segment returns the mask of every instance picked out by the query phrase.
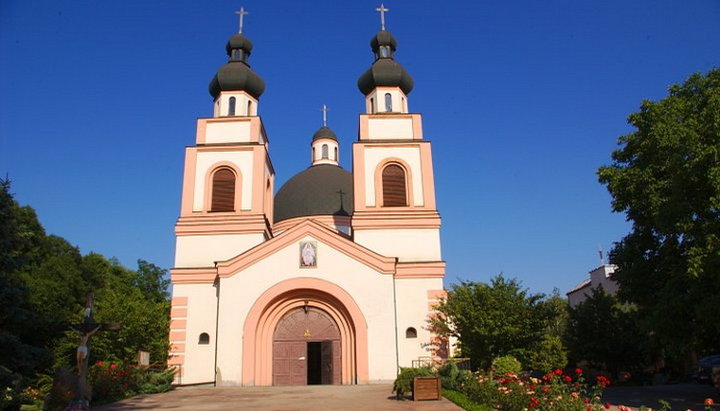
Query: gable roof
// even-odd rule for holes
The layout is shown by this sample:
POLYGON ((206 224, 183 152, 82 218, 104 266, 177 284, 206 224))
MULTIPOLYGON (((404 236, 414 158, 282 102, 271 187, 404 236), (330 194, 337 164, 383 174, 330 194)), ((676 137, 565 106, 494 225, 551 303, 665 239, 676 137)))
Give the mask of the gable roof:
POLYGON ((270 256, 306 236, 311 236, 336 250, 361 263, 383 274, 394 274, 396 270, 396 258, 383 256, 352 241, 319 223, 311 219, 307 219, 277 236, 237 256, 225 261, 216 262, 218 275, 223 278, 230 277, 252 265, 270 256))

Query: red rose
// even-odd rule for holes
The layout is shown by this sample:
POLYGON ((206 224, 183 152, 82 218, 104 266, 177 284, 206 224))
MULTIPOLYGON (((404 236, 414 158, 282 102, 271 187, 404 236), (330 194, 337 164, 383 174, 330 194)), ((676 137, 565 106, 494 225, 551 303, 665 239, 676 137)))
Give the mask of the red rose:
POLYGON ((117 368, 117 365, 114 363, 113 362, 110 366, 110 368, 114 370, 115 369, 117 368))
POLYGON ((607 401, 604 405, 604 406, 606 409, 610 409, 611 408, 611 404, 608 402, 607 401))
POLYGON ((584 398, 584 400, 583 400, 585 404, 589 404, 590 403, 590 399, 588 398, 584 398))
POLYGON ((97 365, 102 367, 103 365, 103 361, 99 361, 98 360, 97 365))
POLYGON ((564 372, 560 369, 556 369, 554 372, 555 375, 562 375, 563 373, 564 372))
POLYGON ((575 374, 580 375, 583 373, 582 369, 580 368, 576 368, 575 370, 575 374))
POLYGON ((704 404, 707 405, 714 405, 714 402, 712 398, 707 398, 704 400, 704 404))
POLYGON ((563 379, 566 383, 568 383, 572 382, 572 378, 569 376, 564 376, 563 379))

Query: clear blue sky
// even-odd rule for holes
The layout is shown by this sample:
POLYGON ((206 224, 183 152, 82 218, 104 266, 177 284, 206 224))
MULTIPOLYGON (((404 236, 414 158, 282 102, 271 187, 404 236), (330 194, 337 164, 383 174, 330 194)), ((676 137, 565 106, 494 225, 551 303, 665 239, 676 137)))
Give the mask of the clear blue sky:
MULTIPOLYGON (((249 12, 244 32, 256 44, 249 62, 268 85, 258 107, 271 140, 271 156, 277 172, 276 191, 290 177, 308 166, 309 139, 321 123, 320 106, 330 106, 329 124, 339 136, 342 166, 351 169, 350 147, 357 137, 358 115, 365 107, 355 80, 373 62, 368 42, 379 28, 378 1, 197 1, 1 0, 0 5, 0 174, 10 176, 18 202, 34 206, 47 230, 77 244, 83 253, 96 251, 132 267, 139 257, 170 269, 173 264, 174 242, 173 226, 179 212, 184 146, 194 144, 196 118, 212 115, 212 100, 206 89, 217 68, 225 63, 224 44, 237 29, 236 11, 242 4, 249 12)), ((415 78, 415 88, 409 97, 410 110, 424 114, 424 134, 433 144, 438 207, 443 218, 442 241, 448 284, 461 279, 485 281, 500 272, 519 279, 534 292, 567 291, 598 264, 597 246, 606 250, 630 229, 623 215, 611 214, 609 194, 596 178, 597 167, 608 164, 618 136, 631 131, 625 119, 645 99, 661 99, 670 85, 720 64, 720 2, 715 0, 679 1, 638 0, 586 1, 571 0, 463 1, 387 0, 387 25, 400 43, 395 57, 415 78)))

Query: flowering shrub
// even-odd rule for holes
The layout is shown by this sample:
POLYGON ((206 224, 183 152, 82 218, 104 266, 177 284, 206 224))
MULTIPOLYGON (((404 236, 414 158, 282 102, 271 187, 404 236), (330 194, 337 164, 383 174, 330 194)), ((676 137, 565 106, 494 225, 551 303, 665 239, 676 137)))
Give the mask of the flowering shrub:
POLYGON ((597 377, 595 384, 591 385, 585 380, 582 369, 577 369, 569 375, 558 369, 538 379, 519 375, 510 371, 500 376, 481 371, 474 373, 475 378, 465 381, 458 389, 475 402, 489 405, 498 410, 549 410, 572 411, 590 411, 610 408, 610 404, 600 402, 602 389, 609 385, 610 381, 604 376, 597 377))
POLYGON ((174 374, 173 370, 154 371, 145 367, 130 366, 119 363, 99 361, 89 369, 89 380, 93 390, 93 404, 101 404, 116 401, 142 393, 146 394, 170 391, 174 374))

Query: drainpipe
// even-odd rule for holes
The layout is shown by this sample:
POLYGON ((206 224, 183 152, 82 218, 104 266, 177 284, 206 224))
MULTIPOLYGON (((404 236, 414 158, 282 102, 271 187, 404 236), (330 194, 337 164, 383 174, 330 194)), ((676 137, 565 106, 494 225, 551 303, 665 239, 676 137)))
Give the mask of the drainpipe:
MULTIPOLYGON (((394 317, 395 339, 395 344, 396 350, 395 354, 396 360, 396 376, 399 372, 399 352, 398 329, 397 310, 396 287, 396 271, 393 275, 393 299, 394 317)), ((397 263, 398 259, 396 257, 396 262, 395 266, 397 271, 397 263)))
POLYGON ((213 386, 216 387, 217 385, 217 367, 218 349, 219 315, 220 289, 220 278, 217 274, 214 284, 216 288, 216 313, 215 336, 214 361, 214 377, 213 386))

